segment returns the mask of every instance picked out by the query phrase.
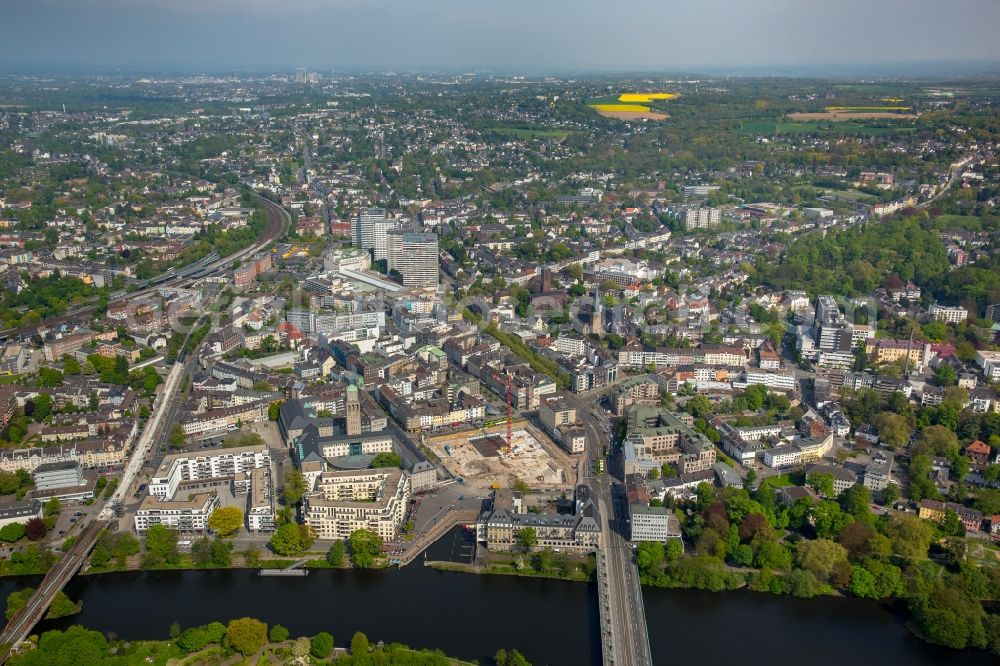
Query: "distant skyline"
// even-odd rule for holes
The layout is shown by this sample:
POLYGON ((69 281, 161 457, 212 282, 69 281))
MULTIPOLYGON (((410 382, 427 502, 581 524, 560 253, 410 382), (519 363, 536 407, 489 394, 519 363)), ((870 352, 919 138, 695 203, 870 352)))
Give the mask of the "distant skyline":
POLYGON ((1000 49, 995 27, 1000 25, 1000 2, 993 0, 841 0, 823 3, 806 0, 713 0, 678 2, 667 0, 237 0, 0 0, 0 68, 147 69, 279 69, 307 67, 320 71, 414 69, 550 72, 688 71, 787 73, 901 72, 918 76, 923 63, 948 64, 953 71, 997 71, 1000 49))

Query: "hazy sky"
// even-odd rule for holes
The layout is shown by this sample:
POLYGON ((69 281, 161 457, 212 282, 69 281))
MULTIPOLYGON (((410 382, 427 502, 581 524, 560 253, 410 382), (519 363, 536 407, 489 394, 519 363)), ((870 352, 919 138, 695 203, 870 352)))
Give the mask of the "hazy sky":
POLYGON ((786 65, 883 64, 922 61, 1000 61, 1000 0, 0 0, 0 66, 43 65, 116 67, 273 68, 307 66, 319 69, 427 68, 576 71, 641 69, 659 70, 786 65))

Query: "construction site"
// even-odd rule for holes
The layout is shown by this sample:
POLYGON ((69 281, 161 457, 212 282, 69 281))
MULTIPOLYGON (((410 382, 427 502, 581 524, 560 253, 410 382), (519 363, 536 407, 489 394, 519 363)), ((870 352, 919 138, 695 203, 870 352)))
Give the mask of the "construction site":
POLYGON ((427 438, 424 442, 440 460, 442 465, 453 475, 467 485, 478 488, 509 487, 517 479, 534 487, 549 488, 571 487, 575 482, 575 466, 561 450, 541 432, 524 421, 519 421, 508 429, 503 425, 472 432, 466 432, 427 438))

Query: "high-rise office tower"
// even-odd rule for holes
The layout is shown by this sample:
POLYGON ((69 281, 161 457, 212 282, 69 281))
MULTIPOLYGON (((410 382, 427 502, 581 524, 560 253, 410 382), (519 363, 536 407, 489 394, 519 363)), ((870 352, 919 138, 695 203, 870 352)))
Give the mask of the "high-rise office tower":
POLYGON ((375 261, 387 259, 387 233, 398 226, 396 220, 388 218, 385 209, 377 208, 367 208, 360 211, 353 221, 352 232, 352 242, 355 247, 372 250, 375 261))

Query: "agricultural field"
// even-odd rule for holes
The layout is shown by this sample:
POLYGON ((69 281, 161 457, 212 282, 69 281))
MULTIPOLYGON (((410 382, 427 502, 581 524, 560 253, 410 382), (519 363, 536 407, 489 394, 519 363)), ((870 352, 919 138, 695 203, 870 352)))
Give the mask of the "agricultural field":
POLYGON ((788 119, 797 122, 825 121, 832 122, 839 122, 863 120, 911 120, 916 119, 917 115, 888 111, 874 111, 848 110, 828 110, 821 112, 801 112, 788 114, 788 119))
POLYGON ((899 105, 899 98, 885 98, 882 105, 826 106, 823 111, 815 112, 797 112, 788 114, 788 120, 799 122, 824 121, 837 122, 845 122, 861 120, 875 120, 896 119, 909 120, 916 119, 916 115, 908 112, 912 111, 912 107, 899 105))
POLYGON ((872 126, 849 121, 832 121, 828 120, 824 122, 784 122, 786 121, 748 123, 741 128, 741 133, 756 135, 812 134, 880 135, 890 133, 912 131, 912 128, 900 127, 872 126))
POLYGON ((677 93, 623 93, 618 97, 618 101, 625 103, 647 103, 655 101, 666 101, 677 97, 677 93))
POLYGON ((623 120, 664 120, 668 118, 667 114, 653 108, 647 104, 666 101, 676 97, 676 93, 623 93, 616 97, 607 97, 589 101, 588 105, 596 111, 601 116, 623 120))

